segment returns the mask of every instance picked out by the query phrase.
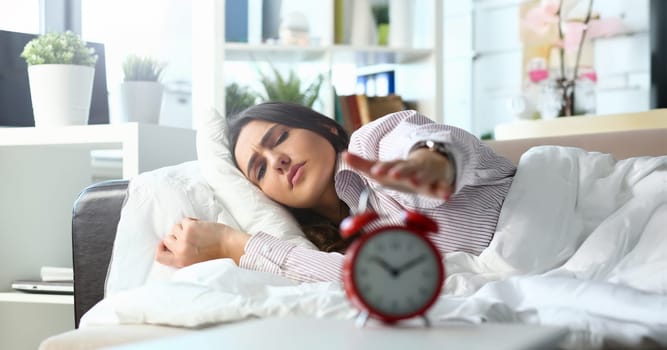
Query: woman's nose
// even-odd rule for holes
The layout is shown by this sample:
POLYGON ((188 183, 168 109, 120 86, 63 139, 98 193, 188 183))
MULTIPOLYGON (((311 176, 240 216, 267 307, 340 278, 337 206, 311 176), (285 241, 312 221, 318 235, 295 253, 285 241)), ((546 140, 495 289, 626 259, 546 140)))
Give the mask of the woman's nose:
POLYGON ((269 155, 267 156, 270 166, 274 169, 282 173, 289 171, 290 161, 289 157, 283 153, 273 152, 269 152, 269 155))

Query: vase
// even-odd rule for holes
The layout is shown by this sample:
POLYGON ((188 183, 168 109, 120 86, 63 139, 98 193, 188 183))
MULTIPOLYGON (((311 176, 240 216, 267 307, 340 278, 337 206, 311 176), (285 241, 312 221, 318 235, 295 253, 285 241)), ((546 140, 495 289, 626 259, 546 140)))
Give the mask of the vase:
POLYGON ((388 41, 389 46, 402 48, 411 46, 412 25, 411 20, 411 5, 413 4, 413 0, 390 0, 389 5, 389 19, 390 29, 388 41))
POLYGON ((354 46, 363 46, 376 45, 377 41, 377 30, 372 10, 371 4, 369 0, 355 0, 352 4, 352 14, 350 34, 350 44, 354 46))
POLYGON ((159 124, 159 119, 161 110, 163 91, 164 89, 162 83, 151 81, 127 81, 122 83, 120 87, 121 105, 121 118, 118 122, 136 122, 152 124, 159 124))
POLYGON ((564 117, 587 114, 594 114, 595 110, 595 85, 593 81, 585 78, 580 78, 573 84, 565 85, 553 80, 547 80, 541 83, 540 96, 538 104, 538 108, 542 119, 551 119, 559 117, 564 117))
POLYGON ((94 75, 94 67, 78 65, 60 64, 29 65, 28 72, 30 89, 34 118, 36 127, 56 127, 74 125, 87 125, 89 116, 94 75))

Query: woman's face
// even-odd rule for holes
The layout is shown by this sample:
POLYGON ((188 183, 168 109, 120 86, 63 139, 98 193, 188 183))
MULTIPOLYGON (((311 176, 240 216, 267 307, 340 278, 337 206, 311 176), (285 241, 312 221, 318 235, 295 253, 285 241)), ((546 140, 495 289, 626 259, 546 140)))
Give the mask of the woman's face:
POLYGON ((276 123, 259 120, 254 120, 245 125, 239 135, 235 150, 237 164, 246 177, 255 184, 270 198, 285 205, 296 208, 313 208, 323 203, 325 193, 333 188, 333 176, 336 158, 335 150, 328 140, 316 133, 307 129, 295 128, 276 123))

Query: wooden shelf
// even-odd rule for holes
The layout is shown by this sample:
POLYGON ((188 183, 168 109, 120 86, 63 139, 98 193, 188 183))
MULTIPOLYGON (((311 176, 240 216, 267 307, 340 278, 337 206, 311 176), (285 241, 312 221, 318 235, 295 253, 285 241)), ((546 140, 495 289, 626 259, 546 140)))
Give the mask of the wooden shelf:
POLYGON ((37 294, 14 292, 2 292, 0 295, 0 302, 12 302, 33 303, 56 304, 73 305, 74 302, 73 295, 44 294, 37 294))

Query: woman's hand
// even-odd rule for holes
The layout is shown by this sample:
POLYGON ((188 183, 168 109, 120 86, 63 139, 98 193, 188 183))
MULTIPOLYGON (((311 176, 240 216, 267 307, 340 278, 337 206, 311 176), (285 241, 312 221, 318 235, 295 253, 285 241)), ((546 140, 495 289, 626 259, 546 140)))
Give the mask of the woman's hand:
POLYGON ((448 200, 454 189, 454 174, 452 166, 448 158, 438 153, 425 149, 418 149, 410 153, 407 160, 383 161, 371 161, 345 151, 343 157, 344 161, 352 167, 362 172, 382 185, 406 192, 414 192, 437 198, 448 200))
POLYGON ((171 230, 158 245, 156 251, 156 260, 162 264, 180 268, 196 263, 219 258, 232 258, 237 265, 241 257, 244 253, 245 247, 250 235, 220 223, 202 221, 192 218, 184 218, 181 222, 174 225, 171 230))

